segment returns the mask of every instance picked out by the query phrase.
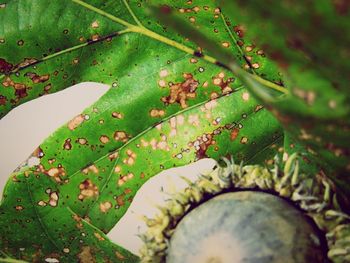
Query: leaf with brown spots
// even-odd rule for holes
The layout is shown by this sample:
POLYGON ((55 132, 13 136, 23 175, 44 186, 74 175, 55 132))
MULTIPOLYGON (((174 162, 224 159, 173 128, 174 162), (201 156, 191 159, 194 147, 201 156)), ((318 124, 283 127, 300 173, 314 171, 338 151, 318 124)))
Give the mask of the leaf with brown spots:
MULTIPOLYGON (((259 1, 228 1, 222 0, 223 8, 231 18, 244 25, 247 35, 254 38, 258 44, 264 47, 265 54, 275 60, 285 78, 285 84, 289 90, 289 95, 274 101, 268 100, 264 101, 285 127, 293 141, 296 149, 308 149, 300 150, 308 159, 313 160, 312 164, 322 170, 332 179, 339 189, 339 196, 343 195, 349 205, 350 187, 350 165, 350 105, 349 78, 350 65, 349 61, 350 57, 350 34, 344 33, 349 31, 350 21, 349 2, 328 0, 316 1, 271 1, 267 4, 259 1)), ((255 82, 250 82, 255 90, 263 88, 255 82)))
MULTIPOLYGON (((342 1, 323 0, 319 1, 271 1, 265 2, 254 0, 243 0, 233 1, 220 0, 216 1, 221 8, 217 13, 217 17, 221 17, 225 22, 227 31, 244 60, 243 68, 256 74, 254 75, 243 73, 239 67, 242 61, 228 52, 228 45, 219 45, 199 29, 201 24, 197 22, 197 28, 180 16, 175 9, 169 8, 166 13, 155 13, 162 21, 197 43, 219 58, 234 72, 254 95, 264 102, 265 106, 272 111, 281 122, 297 143, 306 146, 310 155, 316 155, 319 169, 325 170, 327 175, 334 180, 339 188, 339 195, 343 195, 344 199, 348 199, 350 188, 345 186, 350 184, 350 155, 348 150, 350 146, 350 94, 349 90, 350 52, 349 46, 350 40, 350 34, 344 35, 350 27, 350 18, 349 5, 342 1), (273 92, 268 92, 269 88, 275 88, 285 86, 286 95, 282 96, 273 92), (284 77, 283 83, 276 75, 279 70, 284 77), (271 61, 275 62, 279 69, 272 65, 271 61)), ((220 79, 214 79, 219 85, 220 79)), ((249 141, 243 138, 242 143, 249 141)))
MULTIPOLYGON (((237 161, 253 162, 259 158, 263 162, 270 159, 272 154, 265 154, 265 148, 282 143, 282 131, 276 119, 265 109, 256 110, 260 105, 247 91, 235 74, 224 68, 194 43, 168 29, 164 30, 163 25, 145 12, 146 5, 145 1, 130 1, 130 9, 135 13, 126 12, 129 8, 121 1, 113 1, 106 7, 104 1, 94 1, 94 7, 77 0, 71 1, 28 0, 9 2, 0 15, 0 24, 11 25, 19 18, 15 15, 21 9, 21 21, 25 24, 20 29, 6 26, 5 41, 0 41, 0 54, 14 65, 1 76, 0 97, 5 105, 0 109, 3 114, 15 106, 35 97, 60 90, 72 84, 84 81, 96 81, 110 84, 111 88, 100 100, 60 128, 43 142, 32 156, 40 163, 30 167, 26 166, 11 176, 6 187, 0 207, 0 249, 11 256, 32 262, 42 262, 53 257, 61 262, 136 262, 138 257, 108 240, 106 235, 125 213, 138 190, 148 179, 164 169, 187 164, 207 156, 218 159, 231 153, 237 161), (238 129, 237 138, 232 141, 232 134, 238 129), (36 37, 39 33, 45 32, 45 37, 36 37), (58 23, 54 16, 65 22, 58 23)), ((227 32, 226 25, 213 1, 208 1, 202 6, 176 0, 169 5, 181 7, 178 11, 193 24, 201 24, 201 30, 218 43, 228 42, 232 52, 245 65, 246 61, 227 32)), ((261 56, 261 66, 268 62, 261 56)), ((0 27, 0 40, 4 36, 0 27)))

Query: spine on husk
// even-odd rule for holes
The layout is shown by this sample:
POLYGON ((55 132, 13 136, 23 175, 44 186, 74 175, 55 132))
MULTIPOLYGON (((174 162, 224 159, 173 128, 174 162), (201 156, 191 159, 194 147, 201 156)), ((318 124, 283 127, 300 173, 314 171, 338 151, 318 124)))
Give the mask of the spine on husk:
POLYGON ((286 162, 282 171, 279 167, 277 159, 274 168, 270 169, 257 165, 236 165, 232 160, 224 159, 225 166, 216 165, 212 170, 200 176, 197 181, 192 182, 185 178, 188 184, 184 190, 173 194, 164 206, 159 207, 160 212, 153 219, 145 218, 148 228, 146 232, 139 237, 145 242, 140 251, 142 262, 165 262, 167 248, 171 237, 179 221, 192 209, 209 198, 221 193, 239 191, 249 189, 260 191, 267 191, 289 200, 305 212, 305 214, 312 218, 320 230, 325 233, 328 245, 328 256, 331 261, 337 263, 350 262, 350 217, 341 211, 330 183, 325 176, 300 174, 297 154, 293 154, 286 162))

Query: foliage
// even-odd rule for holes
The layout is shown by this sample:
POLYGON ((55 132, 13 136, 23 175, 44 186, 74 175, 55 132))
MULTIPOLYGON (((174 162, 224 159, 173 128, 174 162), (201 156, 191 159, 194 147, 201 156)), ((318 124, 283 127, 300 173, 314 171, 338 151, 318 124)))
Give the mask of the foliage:
MULTIPOLYGON (((349 66, 347 59, 350 55, 348 36, 342 36, 349 26, 349 18, 348 5, 326 0, 322 1, 287 1, 269 1, 270 5, 257 1, 226 1, 222 0, 217 2, 221 7, 220 12, 225 15, 226 22, 235 30, 238 45, 247 64, 251 68, 260 68, 260 63, 255 59, 256 55, 267 56, 276 63, 280 72, 283 76, 283 80, 279 84, 275 78, 269 79, 278 84, 285 86, 288 90, 284 96, 276 96, 266 91, 266 87, 273 87, 270 82, 264 82, 244 72, 239 66, 239 61, 207 37, 203 32, 191 33, 196 28, 183 21, 182 17, 175 11, 168 6, 158 15, 160 19, 188 37, 216 54, 226 66, 239 76, 252 93, 265 103, 283 125, 288 134, 285 138, 291 141, 292 147, 305 148, 307 163, 304 167, 308 169, 309 164, 321 174, 326 173, 334 182, 342 193, 342 198, 345 206, 349 206, 349 200, 346 200, 350 193, 349 184, 350 143, 349 122, 350 117, 349 98, 349 93, 347 88, 348 78, 347 70, 349 66), (334 50, 334 55, 328 55, 329 50, 334 50), (244 40, 247 36, 254 42, 244 40), (330 34, 325 37, 324 32, 330 34)), ((270 75, 270 71, 266 71, 266 76, 262 74, 267 79, 270 75)))
POLYGON ((279 66, 284 78, 284 82, 290 91, 289 96, 270 104, 274 113, 291 135, 294 141, 299 142, 306 147, 311 159, 315 160, 319 167, 325 171, 335 182, 343 192, 345 196, 349 196, 350 148, 350 94, 348 89, 350 64, 346 61, 350 58, 350 36, 346 33, 350 25, 349 3, 345 1, 330 1, 326 0, 316 1, 269 1, 263 3, 259 1, 220 1, 229 17, 234 18, 247 28, 247 34, 253 38, 279 66), (249 19, 253 16, 257 19, 249 19))
MULTIPOLYGON (((101 99, 47 138, 31 156, 40 160, 40 164, 33 167, 25 166, 11 176, 6 186, 0 208, 0 250, 13 257, 34 262, 54 258, 66 263, 85 260, 135 262, 136 256, 111 242, 105 236, 124 214, 137 191, 147 179, 164 169, 189 163, 204 157, 218 158, 231 154, 235 160, 250 163, 273 164, 272 157, 283 144, 284 135, 278 121, 261 105, 262 101, 287 127, 298 148, 301 138, 307 147, 305 159, 310 160, 309 155, 317 161, 312 169, 329 175, 347 194, 347 178, 349 141, 348 124, 349 108, 346 87, 346 67, 334 57, 327 56, 328 69, 320 63, 305 62, 305 55, 296 55, 278 41, 273 48, 287 52, 286 59, 292 65, 286 70, 278 59, 276 64, 259 48, 243 34, 243 29, 239 27, 241 6, 232 8, 231 2, 224 2, 221 9, 212 1, 162 1, 90 0, 85 2, 78 0, 8 0, 0 6, 0 65, 0 113, 3 117, 9 110, 20 104, 40 96, 61 90, 75 83, 93 81, 109 84, 111 88, 101 99), (161 22, 147 10, 151 2, 152 7, 167 4, 161 9, 167 21, 161 22), (185 35, 191 28, 194 38, 190 40, 165 26, 167 22, 185 35), (170 15, 169 10, 177 10, 175 18, 170 15), (204 37, 210 45, 202 45, 204 37)), ((250 14, 261 15, 265 7, 253 8, 256 3, 246 7, 250 14)), ((255 18, 250 35, 261 36, 255 28, 263 20, 255 18)), ((334 40, 325 40, 320 54, 334 45, 334 40)), ((269 36, 261 40, 265 50, 265 40, 276 39, 271 28, 269 36)), ((348 45, 344 44, 339 54, 348 55, 348 45)), ((279 26, 272 20, 266 20, 267 26, 279 26)), ((347 21, 340 16, 341 25, 346 29, 347 21)), ((318 34, 313 41, 322 38, 318 34)), ((327 13, 329 20, 334 16, 327 13)))

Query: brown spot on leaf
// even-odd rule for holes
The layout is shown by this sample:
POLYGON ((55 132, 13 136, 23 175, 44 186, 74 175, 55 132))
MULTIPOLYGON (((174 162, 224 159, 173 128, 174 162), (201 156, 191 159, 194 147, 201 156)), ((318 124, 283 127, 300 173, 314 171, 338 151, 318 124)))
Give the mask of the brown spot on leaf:
POLYGON ((245 29, 244 27, 240 25, 237 25, 233 27, 233 29, 238 37, 241 38, 243 38, 245 33, 245 29))
POLYGON ((72 120, 68 122, 68 127, 70 130, 74 130, 75 129, 84 122, 85 118, 83 114, 81 114, 77 116, 72 119, 72 120))
POLYGON ((250 97, 250 94, 248 92, 244 92, 242 95, 242 99, 245 101, 248 101, 250 97))
POLYGON ((113 208, 112 207, 112 203, 111 203, 107 201, 107 202, 100 203, 100 206, 99 207, 101 212, 103 213, 107 213, 109 209, 113 208))
POLYGON ((226 41, 224 42, 222 42, 222 46, 225 48, 229 48, 230 47, 230 43, 226 41))
POLYGON ((94 235, 99 241, 104 241, 105 239, 105 238, 101 236, 102 235, 97 232, 95 232, 94 235))
POLYGON ((0 105, 6 105, 7 99, 5 96, 1 95, 0 96, 0 105))
POLYGON ((89 166, 83 169, 82 172, 85 174, 89 174, 87 173, 91 172, 95 174, 98 174, 99 172, 98 168, 94 165, 89 165, 89 166))
POLYGON ((42 207, 46 206, 47 204, 45 201, 41 200, 37 203, 37 204, 42 207))
POLYGON ((88 246, 83 246, 80 253, 77 255, 79 262, 80 263, 95 263, 96 261, 94 255, 93 257, 92 249, 88 246))
POLYGON ((35 73, 29 72, 25 74, 25 76, 30 78, 34 84, 43 83, 50 79, 50 75, 49 74, 41 75, 41 76, 35 73))
POLYGON ((128 149, 126 152, 126 153, 128 157, 122 161, 124 162, 122 163, 129 165, 133 165, 135 161, 136 155, 132 150, 128 149))
POLYGON ((116 251, 115 253, 116 257, 120 260, 124 260, 125 259, 125 255, 124 257, 120 252, 116 251))
POLYGON ((182 108, 184 108, 188 107, 187 102, 188 99, 197 97, 195 92, 197 88, 199 83, 194 79, 192 74, 188 73, 186 73, 182 76, 185 78, 185 81, 181 83, 176 83, 170 86, 170 95, 162 98, 162 101, 168 105, 169 104, 179 103, 180 104, 182 108))
POLYGON ((78 197, 79 200, 83 200, 86 198, 90 198, 98 195, 99 193, 97 186, 93 184, 93 183, 90 179, 86 179, 79 185, 80 193, 78 197))
POLYGON ((100 139, 100 142, 104 144, 108 143, 110 139, 109 138, 109 137, 105 135, 101 135, 103 136, 100 136, 99 141, 100 139))
POLYGON ((196 141, 192 142, 192 144, 194 147, 196 151, 196 158, 198 159, 207 158, 208 156, 206 153, 206 152, 211 145, 215 144, 215 142, 213 139, 213 134, 203 134, 202 136, 198 137, 196 141))
POLYGON ((231 131, 230 138, 232 141, 236 139, 239 133, 239 129, 237 128, 235 128, 231 131))
POLYGON ((134 177, 134 174, 132 173, 128 173, 127 175, 121 176, 120 177, 118 181, 118 186, 120 186, 124 184, 126 182, 134 177))
POLYGON ((99 34, 95 34, 91 36, 91 40, 94 41, 94 42, 99 40, 100 38, 99 34))
POLYGON ((165 111, 161 109, 157 110, 159 109, 152 109, 150 112, 150 116, 153 117, 161 117, 165 115, 165 111))
POLYGON ((114 139, 118 141, 125 142, 123 143, 127 142, 130 137, 130 136, 125 133, 127 132, 121 131, 116 131, 114 134, 114 139))
POLYGON ((73 220, 77 222, 76 226, 78 229, 82 229, 83 227, 82 218, 76 214, 73 214, 72 216, 73 220))
POLYGON ((129 194, 133 191, 129 188, 126 188, 124 191, 125 194, 129 194))
POLYGON ((24 60, 16 65, 15 68, 18 69, 26 67, 30 65, 31 65, 35 64, 38 60, 34 58, 24 58, 24 60))
POLYGON ((69 138, 65 140, 63 147, 64 150, 71 150, 72 148, 71 139, 69 138))
POLYGON ((92 21, 91 27, 94 28, 98 28, 99 26, 99 25, 98 21, 94 21, 93 23, 92 21))
POLYGON ((257 105, 254 110, 254 112, 257 112, 261 110, 262 108, 263 110, 263 106, 261 105, 257 105))
POLYGON ((113 112, 112 115, 113 118, 122 119, 123 117, 123 115, 119 112, 113 112))
POLYGON ((117 201, 118 206, 123 206, 125 203, 124 199, 124 195, 121 195, 116 198, 116 203, 117 201))
POLYGON ((2 83, 4 87, 13 87, 15 90, 15 94, 17 97, 17 99, 23 98, 27 96, 27 89, 30 89, 25 84, 21 83, 17 83, 12 80, 8 75, 3 81, 2 83))
POLYGON ((24 209, 24 207, 20 205, 18 205, 14 208, 18 211, 20 211, 24 209))
POLYGON ((112 153, 107 157, 111 160, 110 161, 116 160, 115 159, 119 156, 119 152, 117 151, 112 153))
POLYGON ((51 192, 50 195, 49 205, 53 207, 56 207, 58 203, 59 197, 58 193, 56 192, 51 192))
POLYGON ((242 137, 240 141, 241 144, 247 144, 248 140, 248 138, 246 137, 242 137))
POLYGON ((32 154, 32 156, 39 158, 41 158, 45 155, 42 149, 40 148, 42 147, 37 147, 32 154))
POLYGON ((62 177, 64 177, 66 174, 65 169, 60 165, 57 166, 59 167, 54 167, 47 170, 40 164, 39 164, 36 171, 41 172, 49 176, 54 178, 57 182, 61 182, 62 180, 61 176, 62 177))
POLYGON ((5 74, 10 72, 13 68, 13 64, 10 63, 5 60, 6 59, 0 58, 0 73, 5 73, 5 74))
POLYGON ((88 144, 86 143, 88 142, 87 139, 83 138, 78 138, 76 142, 82 145, 88 144))
POLYGON ((228 86, 230 85, 229 84, 233 82, 235 80, 232 78, 228 78, 227 80, 223 79, 225 78, 225 73, 223 72, 221 72, 215 76, 212 80, 214 85, 220 87, 222 91, 223 94, 227 94, 231 92, 232 92, 232 88, 228 86))

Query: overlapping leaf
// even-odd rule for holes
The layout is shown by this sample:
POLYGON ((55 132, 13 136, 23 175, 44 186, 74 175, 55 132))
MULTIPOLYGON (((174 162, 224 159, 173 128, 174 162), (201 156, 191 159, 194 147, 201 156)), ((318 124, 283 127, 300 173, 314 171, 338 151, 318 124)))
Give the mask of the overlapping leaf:
MULTIPOLYGON (((1 88, 4 113, 14 106, 48 92, 60 90, 73 83, 88 80, 98 81, 111 84, 111 88, 99 101, 51 135, 33 154, 32 158, 40 158, 40 164, 34 167, 26 167, 12 175, 5 189, 0 208, 0 247, 5 253, 14 257, 36 262, 49 261, 55 259, 61 262, 71 262, 91 260, 98 262, 133 262, 138 259, 129 252, 111 243, 105 235, 124 214, 137 191, 146 180, 163 169, 186 164, 204 157, 218 158, 231 153, 237 161, 265 160, 270 154, 269 148, 281 142, 282 133, 277 121, 250 96, 235 75, 215 65, 216 59, 207 55, 201 55, 195 44, 171 32, 145 13, 144 2, 132 1, 129 6, 125 1, 91 1, 87 4, 80 1, 10 1, 2 6, 2 21, 9 25, 0 32, 5 35, 1 44, 3 83, 1 88), (28 58, 33 64, 16 66, 28 58), (11 15, 15 10, 20 10, 19 16, 11 15), (29 9, 32 15, 28 17, 29 9)), ((229 49, 244 65, 245 61, 217 7, 210 2, 195 3, 176 1, 171 3, 187 19, 200 27, 202 31, 229 49)), ((262 68, 267 61, 261 56, 259 63, 262 68)))
MULTIPOLYGON (((238 37, 242 37, 247 34, 263 47, 269 57, 275 60, 284 76, 284 85, 289 88, 288 95, 275 98, 266 92, 266 85, 260 80, 246 74, 240 74, 244 82, 256 96, 269 106, 290 133, 296 142, 306 145, 310 158, 316 160, 320 170, 328 174, 338 186, 339 194, 342 192, 345 199, 349 192, 346 186, 349 181, 349 118, 350 114, 348 85, 349 81, 347 71, 349 64, 346 59, 349 55, 348 38, 341 33, 347 31, 349 20, 349 11, 347 6, 325 0, 320 2, 308 1, 300 1, 296 3, 288 1, 269 1, 270 4, 254 1, 218 1, 222 7, 223 12, 231 19, 238 37)), ((168 11, 160 16, 165 23, 171 24, 180 32, 190 37, 190 29, 177 16, 168 11), (166 22, 165 17, 169 18, 170 22, 166 22)), ((242 53, 252 66, 257 54, 266 54, 255 45, 249 44, 240 39, 242 53)), ((206 36, 199 31, 193 34, 195 42, 202 43, 222 57, 227 56, 227 52, 216 45, 207 45, 206 36)), ((242 72, 237 66, 238 62, 232 57, 225 62, 233 71, 242 72)))
POLYGON ((244 24, 249 36, 254 36, 256 40, 279 65, 285 77, 285 84, 290 90, 291 95, 269 104, 275 108, 275 115, 283 122, 286 129, 292 134, 293 140, 300 142, 305 145, 312 159, 318 160, 319 167, 327 172, 347 197, 350 191, 347 186, 349 182, 350 142, 350 125, 349 120, 350 114, 348 85, 349 81, 348 73, 349 69, 349 35, 343 32, 348 31, 350 13, 348 4, 335 1, 322 0, 317 2, 313 1, 271 1, 264 3, 257 1, 237 1, 233 3, 229 1, 221 1, 226 9, 229 16, 244 24), (257 19, 249 19, 253 16, 257 19))

